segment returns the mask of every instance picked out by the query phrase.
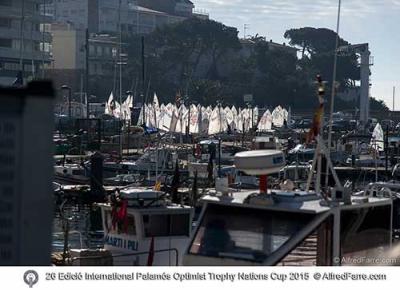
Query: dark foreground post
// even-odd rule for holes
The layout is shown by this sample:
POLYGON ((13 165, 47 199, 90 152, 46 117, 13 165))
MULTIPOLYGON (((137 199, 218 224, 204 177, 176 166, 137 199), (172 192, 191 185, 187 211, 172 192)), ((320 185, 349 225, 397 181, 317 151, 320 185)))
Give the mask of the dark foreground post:
POLYGON ((101 199, 104 197, 103 182, 103 157, 100 153, 96 152, 91 157, 91 176, 90 180, 91 188, 91 196, 94 197, 101 199))
POLYGON ((38 266, 50 265, 51 261, 52 226, 53 210, 53 187, 52 182, 54 173, 53 162, 53 154, 54 150, 53 141, 54 110, 53 106, 54 92, 51 82, 45 81, 30 82, 25 88, 0 87, 0 202, 2 210, 0 210, 0 234, 1 238, 0 247, 0 265, 25 266, 33 265, 38 266))

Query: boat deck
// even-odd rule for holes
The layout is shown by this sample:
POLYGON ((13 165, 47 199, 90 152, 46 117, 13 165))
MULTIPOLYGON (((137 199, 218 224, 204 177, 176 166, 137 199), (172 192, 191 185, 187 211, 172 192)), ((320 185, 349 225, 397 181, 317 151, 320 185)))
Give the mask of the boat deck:
POLYGON ((317 238, 316 234, 311 235, 298 246, 287 256, 276 266, 315 266, 317 262, 317 238))

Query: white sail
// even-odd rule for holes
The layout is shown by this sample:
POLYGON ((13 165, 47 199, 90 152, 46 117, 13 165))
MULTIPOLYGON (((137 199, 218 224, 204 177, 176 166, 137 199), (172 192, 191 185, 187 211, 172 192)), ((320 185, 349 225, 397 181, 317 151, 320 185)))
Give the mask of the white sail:
POLYGON ((231 129, 233 131, 237 130, 237 113, 238 115, 236 108, 233 106, 231 110, 232 114, 232 118, 231 129))
POLYGON ((220 121, 219 107, 215 107, 210 116, 209 123, 208 134, 211 135, 219 133, 221 128, 220 121))
POLYGON ((258 106, 255 106, 253 109, 253 114, 251 118, 252 118, 252 127, 256 126, 258 124, 259 114, 259 110, 258 106))
POLYGON ((375 127, 373 131, 371 141, 370 140, 370 145, 372 148, 376 148, 379 151, 383 151, 384 149, 384 133, 382 128, 380 124, 378 123, 375 127))
POLYGON ((186 128, 188 124, 188 110, 184 104, 182 104, 179 109, 178 116, 178 124, 177 122, 176 132, 178 132, 184 134, 186 133, 186 128))
POLYGON ((242 124, 244 132, 248 132, 250 128, 251 124, 251 113, 249 108, 247 108, 242 110, 242 120, 243 124, 242 124))
POLYGON ((206 108, 202 107, 201 114, 201 125, 199 131, 202 134, 208 134, 209 124, 210 115, 208 110, 206 108))
POLYGON ((156 123, 155 112, 154 108, 152 104, 148 104, 147 106, 146 104, 146 126, 151 128, 155 128, 156 127, 156 123))
POLYGON ((159 117, 160 113, 160 106, 158 98, 156 94, 157 93, 154 93, 152 105, 153 112, 152 115, 152 119, 151 123, 154 125, 151 127, 156 127, 158 128, 159 117))
POLYGON ((131 110, 133 102, 133 97, 132 95, 128 95, 128 96, 124 102, 123 101, 122 108, 122 118, 125 120, 130 121, 131 119, 131 110))
POLYGON ((231 130, 233 130, 235 126, 234 117, 232 110, 229 107, 229 110, 225 110, 226 118, 226 122, 230 129, 231 130))
POLYGON ((172 132, 178 132, 177 129, 179 115, 178 117, 178 110, 174 104, 171 109, 172 110, 172 114, 171 118, 170 127, 169 131, 172 132))
POLYGON ((137 124, 139 126, 143 125, 143 120, 144 112, 143 107, 142 105, 140 112, 137 124))
POLYGON ((288 115, 289 115, 288 111, 284 108, 282 110, 282 114, 283 118, 287 123, 288 120, 288 115))
POLYGON ((242 110, 243 109, 239 108, 236 120, 236 130, 239 132, 243 133, 243 115, 242 110))
POLYGON ((121 110, 121 106, 118 102, 113 100, 114 104, 113 116, 118 119, 121 119, 122 117, 121 112, 122 114, 121 110))
POLYGON ((260 120, 258 124, 258 131, 264 131, 271 130, 272 126, 272 116, 269 110, 266 110, 260 120))
POLYGON ((170 131, 171 127, 171 123, 173 111, 175 106, 170 103, 168 103, 165 107, 164 105, 162 117, 160 117, 159 128, 161 130, 166 131, 170 131))
POLYGON ((146 127, 151 127, 150 121, 151 123, 150 116, 150 112, 149 105, 145 104, 144 107, 144 113, 145 123, 146 127))
POLYGON ((157 118, 156 116, 157 122, 157 128, 161 130, 166 130, 162 128, 163 119, 166 112, 166 106, 163 104, 161 104, 159 108, 159 112, 157 118))
POLYGON ((283 109, 279 106, 275 108, 272 113, 272 122, 275 127, 282 127, 284 123, 284 118, 282 110, 283 109))
POLYGON ((109 115, 113 115, 114 104, 113 103, 114 100, 113 93, 111 92, 108 100, 105 106, 105 114, 109 115))
POLYGON ((196 135, 199 131, 199 111, 197 106, 193 105, 191 105, 190 108, 189 122, 190 127, 189 129, 190 133, 195 133, 196 135))
POLYGON ((220 128, 219 132, 226 132, 228 127, 227 125, 228 125, 227 123, 226 114, 225 110, 221 108, 218 109, 218 110, 220 117, 220 128))
POLYGON ((157 96, 155 92, 153 98, 153 103, 152 103, 154 107, 158 108, 160 105, 159 106, 159 101, 157 96))

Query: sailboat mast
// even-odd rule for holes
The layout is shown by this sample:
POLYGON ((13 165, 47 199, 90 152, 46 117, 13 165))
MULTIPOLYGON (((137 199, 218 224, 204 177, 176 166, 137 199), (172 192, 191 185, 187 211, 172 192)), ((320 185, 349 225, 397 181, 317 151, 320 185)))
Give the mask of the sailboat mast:
POLYGON ((141 52, 142 70, 142 86, 141 91, 142 103, 143 113, 144 111, 142 118, 143 118, 143 122, 144 126, 146 124, 145 111, 145 72, 144 53, 145 45, 144 40, 144 36, 142 36, 141 39, 141 52))
POLYGON ((25 13, 25 0, 22 0, 21 3, 21 12, 20 31, 20 57, 19 62, 21 78, 23 79, 24 67, 23 63, 24 49, 24 39, 25 13))
MULTIPOLYGON (((341 0, 339 0, 338 3, 337 26, 336 24, 336 37, 334 54, 333 73, 331 87, 330 113, 329 118, 329 126, 328 137, 327 152, 328 156, 330 155, 332 134, 332 130, 334 106, 334 99, 336 91, 336 83, 337 61, 338 52, 339 40, 340 22, 341 4, 341 0)), ((326 167, 325 174, 325 187, 329 186, 328 185, 329 176, 328 175, 329 171, 328 167, 326 167)))
MULTIPOLYGON (((122 39, 121 18, 121 1, 123 0, 119 0, 118 18, 119 34, 119 52, 118 50, 119 56, 118 54, 119 62, 119 94, 120 114, 120 119, 123 120, 122 103, 122 39)), ((120 155, 122 159, 123 153, 123 128, 121 125, 120 134, 120 155)))
POLYGON ((394 85, 393 87, 393 113, 395 110, 395 91, 396 87, 394 85))

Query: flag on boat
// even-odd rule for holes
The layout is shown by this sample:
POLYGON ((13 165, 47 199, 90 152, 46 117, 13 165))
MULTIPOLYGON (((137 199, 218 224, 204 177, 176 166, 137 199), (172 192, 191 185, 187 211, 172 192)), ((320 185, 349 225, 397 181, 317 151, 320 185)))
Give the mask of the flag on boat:
POLYGON ((325 87, 321 77, 318 74, 317 78, 318 88, 318 95, 319 105, 314 115, 311 129, 308 133, 307 138, 307 143, 308 143, 315 139, 319 134, 320 129, 322 125, 324 110, 324 103, 325 87))

